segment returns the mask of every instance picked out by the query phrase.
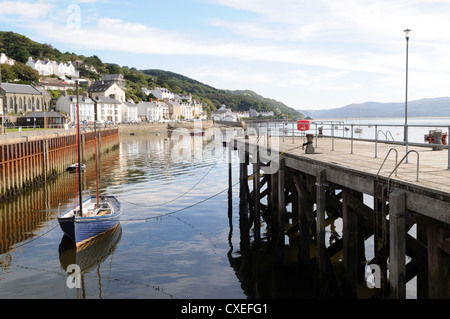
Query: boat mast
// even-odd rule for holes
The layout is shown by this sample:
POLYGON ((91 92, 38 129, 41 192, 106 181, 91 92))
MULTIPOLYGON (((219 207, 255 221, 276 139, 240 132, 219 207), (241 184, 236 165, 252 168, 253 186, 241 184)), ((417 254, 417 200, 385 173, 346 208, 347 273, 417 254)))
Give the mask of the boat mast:
POLYGON ((97 207, 99 206, 99 202, 98 187, 98 165, 97 154, 98 150, 97 149, 98 145, 97 136, 96 125, 96 121, 94 121, 94 125, 95 139, 95 156, 96 174, 96 187, 97 203, 97 207))
POLYGON ((82 199, 82 188, 81 167, 81 150, 80 135, 79 114, 80 116, 79 107, 79 84, 78 80, 76 80, 76 84, 77 104, 76 112, 77 124, 77 136, 78 158, 78 164, 76 167, 76 171, 78 175, 78 179, 79 199, 79 208, 80 206, 79 212, 80 216, 83 216, 82 199))

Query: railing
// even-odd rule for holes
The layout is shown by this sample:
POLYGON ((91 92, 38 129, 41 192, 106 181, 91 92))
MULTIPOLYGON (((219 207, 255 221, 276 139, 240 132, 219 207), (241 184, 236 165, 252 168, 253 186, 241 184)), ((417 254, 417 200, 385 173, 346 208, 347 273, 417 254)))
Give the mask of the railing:
MULTIPOLYGON (((311 129, 307 132, 297 131, 297 122, 272 122, 268 121, 258 123, 255 125, 248 123, 249 127, 255 130, 258 135, 276 136, 281 137, 284 143, 288 138, 292 138, 292 143, 295 144, 295 137, 303 137, 303 144, 305 141, 307 133, 313 134, 317 137, 331 137, 332 141, 331 146, 333 152, 335 149, 335 139, 345 139, 350 140, 351 154, 353 154, 354 148, 354 141, 359 141, 374 142, 374 157, 378 158, 378 143, 406 146, 406 153, 409 154, 409 146, 427 147, 434 148, 439 144, 421 143, 417 141, 420 139, 424 140, 424 135, 413 137, 413 141, 409 140, 411 128, 440 128, 446 130, 450 134, 450 125, 421 125, 369 124, 353 124, 345 125, 344 121, 311 121, 311 129), (362 134, 356 133, 360 136, 365 136, 364 138, 360 137, 355 137, 355 128, 367 128, 373 128, 373 135, 364 133, 362 134), (394 135, 391 130, 384 131, 379 128, 403 128, 396 135, 399 139, 403 136, 403 140, 395 140, 394 135), (380 133, 385 136, 385 140, 379 140, 380 133)), ((440 148, 448 150, 448 164, 447 169, 450 170, 450 145, 439 145, 440 148)), ((315 147, 318 148, 319 139, 315 138, 315 147)), ((407 154, 404 162, 408 163, 408 158, 407 154)))
POLYGON ((420 157, 418 152, 414 150, 411 150, 405 155, 395 167, 388 177, 388 181, 387 192, 389 195, 390 191, 390 183, 391 177, 394 172, 395 171, 397 175, 397 169, 408 156, 411 153, 416 153, 417 157, 417 165, 416 178, 416 182, 419 182, 419 173, 420 161, 420 157))
POLYGON ((395 170, 395 175, 397 176, 398 156, 398 152, 395 148, 391 148, 388 152, 379 170, 378 170, 376 179, 378 180, 378 178, 379 174, 385 163, 391 152, 391 151, 395 151, 396 155, 395 167, 394 172, 395 170))

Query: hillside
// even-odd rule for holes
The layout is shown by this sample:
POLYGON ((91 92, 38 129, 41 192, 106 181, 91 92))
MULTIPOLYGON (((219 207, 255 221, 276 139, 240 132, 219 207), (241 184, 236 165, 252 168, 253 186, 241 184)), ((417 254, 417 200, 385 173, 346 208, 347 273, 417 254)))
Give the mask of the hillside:
MULTIPOLYGON (((298 112, 275 100, 264 98, 251 91, 229 91, 217 89, 182 75, 167 71, 159 70, 138 70, 134 68, 122 67, 116 64, 104 63, 98 56, 87 57, 68 52, 63 53, 49 44, 39 44, 22 35, 11 32, 0 32, 0 52, 4 52, 11 58, 19 62, 22 67, 31 55, 35 59, 47 59, 59 62, 75 62, 82 63, 80 70, 80 77, 97 80, 106 74, 122 74, 127 81, 126 98, 138 102, 150 98, 142 92, 141 87, 151 89, 157 86, 164 87, 179 95, 191 93, 194 98, 208 105, 205 110, 209 113, 219 108, 223 104, 235 111, 246 111, 253 109, 260 111, 273 111, 280 119, 284 116, 291 117, 303 117, 298 112), (281 110, 280 114, 277 109, 281 110)), ((7 66, 2 65, 3 74, 9 74, 9 80, 14 79, 32 81, 35 77, 22 78, 19 72, 11 72, 7 66)))
POLYGON ((219 108, 223 104, 235 111, 247 111, 250 109, 254 109, 258 111, 274 111, 280 118, 284 115, 290 117, 302 117, 302 114, 287 106, 280 102, 271 99, 265 98, 249 90, 243 91, 234 91, 217 89, 182 75, 171 72, 160 70, 144 70, 141 72, 156 78, 155 82, 159 85, 166 87, 175 93, 191 93, 194 97, 207 104, 214 110, 219 108), (277 110, 278 108, 281 112, 281 115, 277 110))
POLYGON ((263 97, 260 95, 250 90, 235 90, 233 91, 226 91, 229 93, 240 96, 247 96, 263 102, 269 104, 272 108, 277 109, 278 109, 284 114, 290 115, 295 118, 302 117, 303 117, 303 113, 302 115, 301 112, 295 110, 287 106, 283 103, 273 99, 263 97))
MULTIPOLYGON (((382 103, 374 102, 366 102, 368 103, 356 104, 351 104, 340 108, 324 110, 301 110, 305 115, 315 119, 320 118, 367 118, 390 117, 405 117, 405 103, 403 102, 382 103)), ((408 117, 450 117, 450 97, 441 97, 439 98, 430 98, 413 101, 408 102, 408 117)))

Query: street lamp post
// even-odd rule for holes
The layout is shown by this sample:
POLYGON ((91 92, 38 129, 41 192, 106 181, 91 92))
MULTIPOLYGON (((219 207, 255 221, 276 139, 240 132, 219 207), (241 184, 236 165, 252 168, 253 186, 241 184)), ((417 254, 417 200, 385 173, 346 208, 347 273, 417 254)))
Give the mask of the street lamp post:
MULTIPOLYGON (((406 153, 408 153, 408 109, 407 111, 408 103, 408 65, 409 45, 409 33, 412 31, 409 29, 405 29, 407 30, 404 30, 406 41, 406 80, 405 101, 405 120, 404 135, 404 139, 406 146, 406 153)), ((408 157, 406 157, 406 163, 408 163, 408 157)))

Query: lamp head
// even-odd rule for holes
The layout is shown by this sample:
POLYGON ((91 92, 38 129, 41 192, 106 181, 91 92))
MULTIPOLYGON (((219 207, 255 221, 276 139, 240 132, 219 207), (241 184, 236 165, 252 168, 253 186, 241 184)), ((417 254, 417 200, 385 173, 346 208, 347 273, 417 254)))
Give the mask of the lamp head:
POLYGON ((409 38, 409 33, 413 30, 407 29, 405 31, 404 29, 405 36, 408 41, 409 38))

